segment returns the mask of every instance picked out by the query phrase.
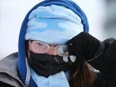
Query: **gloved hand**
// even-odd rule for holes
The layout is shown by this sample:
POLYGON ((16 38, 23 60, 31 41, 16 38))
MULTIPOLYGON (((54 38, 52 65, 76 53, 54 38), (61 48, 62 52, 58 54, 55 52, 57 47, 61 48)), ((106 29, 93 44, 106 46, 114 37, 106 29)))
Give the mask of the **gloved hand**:
POLYGON ((88 33, 84 32, 79 33, 77 36, 76 36, 71 39, 66 43, 68 47, 68 51, 69 55, 74 55, 78 58, 83 58, 87 60, 91 59, 91 57, 92 59, 94 55, 97 51, 100 45, 100 41, 88 33))

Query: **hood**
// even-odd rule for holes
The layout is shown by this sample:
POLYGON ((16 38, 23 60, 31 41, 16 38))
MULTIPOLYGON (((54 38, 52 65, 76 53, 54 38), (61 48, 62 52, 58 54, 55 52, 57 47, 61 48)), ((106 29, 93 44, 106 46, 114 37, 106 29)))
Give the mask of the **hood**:
POLYGON ((46 0, 44 1, 43 1, 34 6, 27 14, 24 19, 22 23, 22 24, 19 37, 18 50, 18 70, 20 78, 24 84, 28 87, 37 87, 36 85, 32 79, 32 76, 31 78, 30 73, 28 65, 26 58, 25 42, 25 37, 27 26, 27 24, 29 16, 33 10, 34 10, 40 6, 47 6, 54 5, 63 6, 71 10, 77 15, 81 18, 81 22, 83 25, 83 30, 84 32, 88 32, 89 31, 89 27, 87 18, 85 14, 82 10, 77 4, 70 0, 46 0))

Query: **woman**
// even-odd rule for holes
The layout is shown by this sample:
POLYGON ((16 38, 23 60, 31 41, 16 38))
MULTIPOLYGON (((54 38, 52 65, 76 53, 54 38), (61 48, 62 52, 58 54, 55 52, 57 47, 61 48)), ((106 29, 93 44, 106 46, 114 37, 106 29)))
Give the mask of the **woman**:
POLYGON ((82 31, 87 32, 88 32, 89 28, 88 22, 87 18, 85 14, 82 10, 77 4, 70 0, 44 0, 33 7, 27 14, 22 24, 19 37, 18 52, 7 57, 0 62, 0 81, 1 85, 0 86, 13 87, 11 86, 20 87, 70 87, 70 85, 68 81, 70 79, 68 70, 69 72, 70 65, 72 65, 73 61, 68 61, 68 57, 67 53, 64 53, 67 51, 67 47, 65 44, 68 40, 72 38, 82 31), (39 49, 36 48, 40 47, 39 48, 39 49))
POLYGON ((74 55, 76 56, 76 60, 70 72, 71 78, 70 82, 71 86, 72 87, 116 87, 116 66, 116 40, 112 38, 104 40, 105 41, 100 41, 88 33, 84 32, 81 33, 74 37, 70 40, 67 42, 69 55, 74 55), (91 66, 92 66, 100 71, 100 73, 95 73, 95 72, 91 66))
POLYGON ((87 39, 91 37, 87 33, 83 35, 78 33, 83 32, 88 32, 89 28, 87 18, 83 11, 82 11, 80 7, 70 0, 46 0, 42 2, 33 7, 28 13, 23 21, 19 37, 18 55, 17 53, 16 53, 9 56, 4 59, 0 62, 0 86, 7 87, 92 87, 90 86, 99 87, 116 87, 115 84, 115 70, 115 66, 114 68, 115 62, 115 58, 116 58, 114 54, 115 50, 115 43, 109 42, 113 44, 110 47, 106 40, 105 43, 104 41, 105 45, 103 43, 99 45, 99 41, 95 39, 92 39, 92 42, 87 39), (90 67, 90 65, 97 69, 101 71, 101 77, 96 75, 90 67), (112 54, 112 58, 109 59, 109 58, 112 54), (88 60, 89 66, 86 61, 86 60, 88 60), (67 41, 67 45, 65 44, 67 41), (113 69, 110 67, 114 67, 113 69), (68 49, 67 47, 68 44, 68 49), (106 80, 101 80, 104 79, 106 80))

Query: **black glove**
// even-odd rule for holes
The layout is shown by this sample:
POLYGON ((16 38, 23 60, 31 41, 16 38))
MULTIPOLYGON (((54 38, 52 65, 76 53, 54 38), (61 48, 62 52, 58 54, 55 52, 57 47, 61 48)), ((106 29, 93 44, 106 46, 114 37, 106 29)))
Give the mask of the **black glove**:
POLYGON ((100 41, 88 33, 84 32, 81 32, 81 33, 74 37, 66 43, 68 46, 68 51, 69 55, 74 55, 78 58, 83 58, 87 60, 91 59, 98 49, 100 45, 100 41))

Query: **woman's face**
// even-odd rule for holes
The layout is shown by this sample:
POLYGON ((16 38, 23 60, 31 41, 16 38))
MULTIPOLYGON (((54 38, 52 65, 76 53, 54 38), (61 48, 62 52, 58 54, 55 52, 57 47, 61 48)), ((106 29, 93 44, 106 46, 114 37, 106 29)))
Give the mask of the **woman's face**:
POLYGON ((67 50, 67 46, 66 45, 56 44, 49 44, 45 42, 34 40, 29 40, 28 42, 28 58, 30 56, 30 52, 29 51, 30 51, 37 54, 43 54, 56 55, 60 55, 64 54, 67 50))

